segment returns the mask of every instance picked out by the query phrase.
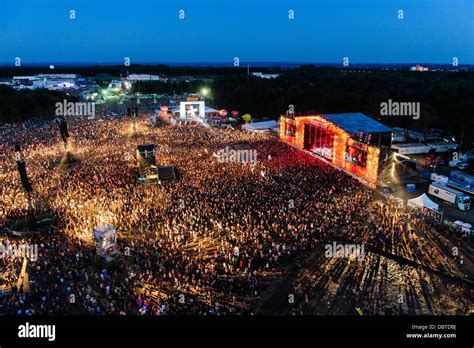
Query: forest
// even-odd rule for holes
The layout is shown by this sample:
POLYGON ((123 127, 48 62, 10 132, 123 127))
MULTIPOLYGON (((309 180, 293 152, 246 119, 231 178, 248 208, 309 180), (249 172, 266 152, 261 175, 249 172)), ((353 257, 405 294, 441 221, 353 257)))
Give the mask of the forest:
POLYGON ((22 90, 16 90, 9 86, 4 85, 0 85, 0 124, 27 120, 31 119, 46 120, 55 118, 55 104, 58 102, 62 102, 65 98, 73 102, 77 99, 69 96, 62 92, 45 89, 40 89, 30 90, 26 89, 22 90))

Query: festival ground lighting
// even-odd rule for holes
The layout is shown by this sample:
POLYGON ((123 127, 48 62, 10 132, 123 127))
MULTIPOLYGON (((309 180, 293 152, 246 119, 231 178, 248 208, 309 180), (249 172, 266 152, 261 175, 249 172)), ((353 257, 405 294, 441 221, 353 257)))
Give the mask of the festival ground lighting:
POLYGON ((203 95, 205 97, 209 95, 210 93, 210 89, 206 87, 202 88, 200 92, 202 96, 203 95))

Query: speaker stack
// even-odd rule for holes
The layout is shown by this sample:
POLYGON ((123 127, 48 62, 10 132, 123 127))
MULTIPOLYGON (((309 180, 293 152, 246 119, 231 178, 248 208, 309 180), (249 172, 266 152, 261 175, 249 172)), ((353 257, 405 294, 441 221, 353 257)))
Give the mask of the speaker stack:
POLYGON ((29 192, 33 191, 32 187, 29 181, 26 168, 26 165, 23 159, 21 152, 21 148, 19 144, 15 144, 15 156, 18 170, 23 188, 28 192, 29 192))

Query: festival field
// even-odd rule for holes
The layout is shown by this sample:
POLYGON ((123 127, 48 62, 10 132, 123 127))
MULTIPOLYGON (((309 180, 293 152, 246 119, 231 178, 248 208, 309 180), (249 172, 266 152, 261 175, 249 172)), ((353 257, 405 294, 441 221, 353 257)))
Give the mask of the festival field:
POLYGON ((474 286, 464 278, 474 268, 467 257, 452 255, 450 241, 415 212, 396 208, 351 177, 307 154, 282 143, 275 136, 216 129, 200 125, 151 127, 148 114, 138 120, 135 129, 130 118, 69 121, 69 150, 78 163, 65 164, 63 144, 53 126, 39 130, 27 126, 4 133, 7 140, 0 145, 0 157, 5 158, 0 201, 0 223, 12 222, 32 211, 35 215, 50 214, 55 218, 51 230, 35 234, 28 243, 38 245, 37 261, 27 260, 28 291, 24 295, 12 288, 24 259, 1 259, 2 272, 8 272, 9 296, 2 297, 1 314, 113 314, 136 315, 217 314, 348 314, 352 315, 445 314, 466 314, 473 304, 474 286), (157 144, 156 164, 176 166, 179 179, 144 185, 137 181, 136 149, 139 144, 157 144), (119 257, 106 267, 97 260, 92 229, 103 224, 113 225, 117 229, 119 257), (258 153, 256 165, 241 163, 223 163, 213 154, 235 143, 247 144, 258 153), (22 142, 22 150, 34 192, 24 193, 16 171, 12 147, 18 141, 22 142), (364 245, 365 257, 326 257, 325 246, 335 243, 364 245))

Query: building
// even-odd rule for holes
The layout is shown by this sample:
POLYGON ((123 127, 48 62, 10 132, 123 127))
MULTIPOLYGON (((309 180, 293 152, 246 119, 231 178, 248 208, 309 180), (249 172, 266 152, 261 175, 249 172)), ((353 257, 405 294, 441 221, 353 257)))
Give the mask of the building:
POLYGON ((413 71, 419 71, 426 72, 430 70, 429 67, 424 67, 420 65, 418 65, 410 67, 410 70, 413 71))
POLYGON ((32 76, 13 76, 13 83, 20 88, 25 88, 34 89, 38 88, 57 89, 59 90, 64 89, 75 88, 77 80, 80 75, 74 74, 39 74, 32 76))
POLYGON ((13 82, 15 83, 19 83, 32 81, 40 79, 36 76, 14 76, 13 78, 13 82))
POLYGON ((158 75, 142 74, 130 74, 127 78, 127 80, 131 82, 142 81, 159 81, 164 80, 163 78, 158 75))
POLYGON ((37 74, 36 76, 40 78, 45 78, 55 80, 70 80, 74 81, 78 79, 80 75, 76 74, 37 74))
POLYGON ((375 187, 382 167, 381 163, 388 155, 391 145, 392 129, 361 113, 348 113, 346 114, 335 114, 300 116, 290 117, 281 115, 280 122, 280 139, 300 149, 312 152, 333 165, 351 174, 370 187, 375 187))
POLYGON ((430 143, 412 143, 396 144, 392 145, 392 152, 407 155, 426 154, 433 153, 443 153, 455 151, 457 150, 459 146, 457 143, 437 142, 430 143))

